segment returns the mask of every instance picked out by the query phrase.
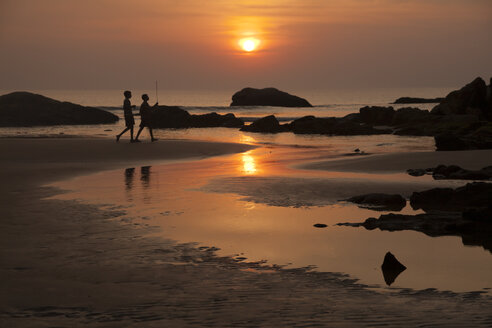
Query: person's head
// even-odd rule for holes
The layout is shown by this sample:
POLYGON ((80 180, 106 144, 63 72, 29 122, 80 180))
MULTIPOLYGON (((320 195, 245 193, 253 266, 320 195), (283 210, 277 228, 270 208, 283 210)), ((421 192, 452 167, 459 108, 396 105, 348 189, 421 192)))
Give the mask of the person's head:
POLYGON ((140 97, 142 97, 142 100, 147 101, 149 100, 149 96, 146 94, 144 94, 140 97))
POLYGON ((132 96, 131 91, 127 91, 129 90, 125 91, 124 90, 124 94, 125 98, 131 98, 132 96))

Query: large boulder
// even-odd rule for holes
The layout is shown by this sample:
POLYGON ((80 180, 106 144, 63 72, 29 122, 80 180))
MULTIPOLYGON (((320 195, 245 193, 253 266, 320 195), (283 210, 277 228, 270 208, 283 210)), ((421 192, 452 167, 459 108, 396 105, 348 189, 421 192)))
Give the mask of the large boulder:
POLYGON ((366 106, 359 109, 360 116, 360 120, 364 123, 374 125, 391 125, 393 121, 395 113, 395 110, 391 107, 370 106, 366 106))
POLYGON ((187 111, 175 106, 158 106, 152 113, 152 123, 154 128, 173 128, 177 129, 181 128, 204 127, 232 127, 236 128, 244 125, 243 121, 230 113, 229 114, 221 115, 214 112, 200 115, 190 115, 187 111))
POLYGON ((281 132, 286 130, 282 127, 274 115, 270 115, 259 119, 255 121, 251 124, 247 126, 241 127, 241 131, 251 132, 272 133, 276 133, 281 132))
POLYGON ((482 119, 488 120, 492 120, 492 102, 488 94, 489 92, 490 86, 487 87, 486 82, 481 78, 479 77, 459 90, 454 91, 447 95, 445 99, 438 105, 433 108, 431 112, 433 114, 441 115, 456 114, 470 114, 478 116, 482 119))
POLYGON ((237 92, 232 97, 232 101, 231 106, 269 106, 292 107, 312 107, 312 105, 306 100, 297 96, 292 95, 274 88, 254 89, 256 88, 245 88, 237 92))
POLYGON ((104 124, 114 123, 118 121, 118 117, 112 113, 96 108, 83 106, 67 102, 62 102, 40 95, 27 92, 16 92, 0 96, 0 126, 5 127, 32 126, 69 125, 104 124))
POLYGON ((465 125, 465 127, 460 130, 457 129, 452 132, 444 132, 444 133, 435 135, 436 150, 440 151, 459 150, 484 149, 492 149, 492 122, 478 122, 474 124, 465 125))
POLYGON ((492 184, 483 182, 476 182, 470 183, 456 189, 446 188, 436 188, 420 192, 414 192, 410 198, 410 204, 415 210, 420 209, 427 211, 437 210, 442 211, 462 211, 468 208, 479 207, 486 207, 492 204, 492 184))

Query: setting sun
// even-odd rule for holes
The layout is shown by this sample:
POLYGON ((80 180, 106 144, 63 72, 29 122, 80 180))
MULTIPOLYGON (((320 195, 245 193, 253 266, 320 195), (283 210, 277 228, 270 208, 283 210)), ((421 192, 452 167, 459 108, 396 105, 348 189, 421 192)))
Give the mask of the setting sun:
POLYGON ((255 38, 245 38, 240 40, 239 39, 239 44, 242 49, 247 52, 251 52, 257 49, 261 41, 255 38))

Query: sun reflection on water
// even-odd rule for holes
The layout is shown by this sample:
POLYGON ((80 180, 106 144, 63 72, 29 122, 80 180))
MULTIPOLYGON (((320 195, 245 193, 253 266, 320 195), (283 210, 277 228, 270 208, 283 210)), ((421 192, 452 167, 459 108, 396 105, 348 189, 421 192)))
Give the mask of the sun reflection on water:
POLYGON ((242 155, 242 171, 244 174, 251 175, 258 173, 257 165, 255 159, 251 154, 251 152, 247 152, 243 154, 242 155))

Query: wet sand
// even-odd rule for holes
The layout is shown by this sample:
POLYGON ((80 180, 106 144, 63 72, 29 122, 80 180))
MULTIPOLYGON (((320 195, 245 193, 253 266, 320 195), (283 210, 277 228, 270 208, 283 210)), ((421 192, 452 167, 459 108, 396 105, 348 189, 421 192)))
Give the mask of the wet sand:
POLYGON ((0 325, 7 327, 44 327, 61 326, 122 327, 126 326, 159 327, 202 326, 219 327, 293 326, 361 327, 379 325, 412 327, 426 325, 466 327, 492 326, 491 297, 477 293, 453 293, 449 292, 398 290, 383 294, 371 290, 340 274, 312 272, 306 269, 288 270, 259 263, 243 263, 227 257, 218 257, 213 248, 198 248, 193 244, 179 244, 174 241, 147 237, 154 227, 122 223, 115 219, 124 213, 124 209, 116 207, 103 210, 99 207, 66 200, 44 199, 61 191, 40 185, 94 171, 162 161, 204 157, 248 150, 249 146, 242 145, 173 141, 139 145, 117 144, 108 140, 86 139, 0 139, 1 187, 1 254, 0 281, 2 293, 0 299, 0 325))
POLYGON ((492 150, 474 150, 470 151, 454 151, 395 153, 375 155, 360 156, 343 159, 320 161, 299 166, 299 168, 314 170, 319 170, 349 172, 386 173, 402 173, 409 169, 415 169, 420 168, 424 169, 434 167, 441 164, 446 165, 457 165, 470 170, 476 170, 492 164, 492 150))

